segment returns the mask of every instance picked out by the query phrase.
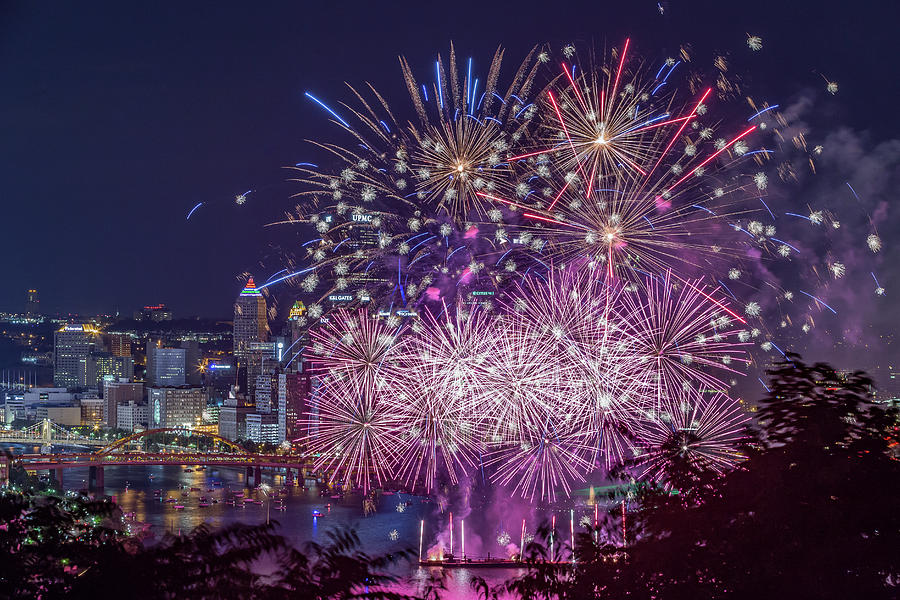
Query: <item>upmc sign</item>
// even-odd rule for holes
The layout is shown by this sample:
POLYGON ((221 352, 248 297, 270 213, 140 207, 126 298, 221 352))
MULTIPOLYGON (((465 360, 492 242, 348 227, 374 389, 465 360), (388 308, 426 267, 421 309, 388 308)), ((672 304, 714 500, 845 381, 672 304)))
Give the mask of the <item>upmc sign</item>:
POLYGON ((356 222, 365 223, 370 223, 374 216, 367 214, 352 214, 352 221, 356 222))

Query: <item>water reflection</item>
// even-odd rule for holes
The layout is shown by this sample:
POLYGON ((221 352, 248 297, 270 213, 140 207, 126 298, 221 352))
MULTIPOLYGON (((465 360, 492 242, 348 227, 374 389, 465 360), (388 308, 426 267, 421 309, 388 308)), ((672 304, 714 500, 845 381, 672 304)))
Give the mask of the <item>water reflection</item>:
MULTIPOLYGON (((273 488, 267 493, 246 487, 246 477, 244 468, 198 468, 167 465, 163 466, 117 466, 104 468, 104 493, 111 496, 133 523, 132 531, 138 531, 142 523, 153 537, 146 540, 151 544, 168 532, 186 532, 203 523, 216 528, 240 522, 250 524, 265 523, 268 508, 272 520, 278 523, 279 532, 300 548, 307 541, 324 542, 326 533, 332 528, 353 527, 359 535, 362 550, 371 555, 418 548, 420 521, 425 520, 426 546, 436 533, 438 506, 429 498, 400 493, 379 494, 374 514, 364 516, 362 496, 350 494, 340 497, 324 496, 313 480, 306 480, 306 487, 287 487, 284 476, 263 474, 264 482, 273 488)), ((519 573, 517 569, 473 570, 464 567, 445 571, 446 598, 474 598, 470 585, 473 576, 481 576, 495 585, 519 573)), ((409 594, 418 594, 429 578, 440 575, 441 569, 404 563, 401 574, 409 580, 401 586, 409 594)), ((90 471, 85 467, 64 470, 63 485, 66 490, 86 489, 90 471)), ((15 452, 36 452, 40 449, 14 447, 15 452)))

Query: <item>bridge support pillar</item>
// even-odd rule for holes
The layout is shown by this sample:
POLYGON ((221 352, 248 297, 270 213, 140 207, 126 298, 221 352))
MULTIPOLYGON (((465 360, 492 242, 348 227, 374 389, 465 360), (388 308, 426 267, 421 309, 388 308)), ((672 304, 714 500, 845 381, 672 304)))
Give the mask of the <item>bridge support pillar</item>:
POLYGON ((88 486, 90 490, 102 491, 104 486, 104 475, 102 466, 89 466, 89 477, 88 486))
POLYGON ((10 461, 7 455, 0 455, 0 487, 4 487, 8 485, 10 465, 10 461))
POLYGON ((59 490, 61 491, 64 489, 63 482, 63 474, 64 470, 60 467, 57 467, 50 470, 51 476, 59 490))
POLYGON ((286 485, 290 487, 294 487, 294 477, 293 470, 291 467, 287 467, 286 470, 286 485))
POLYGON ((247 468, 246 466, 245 486, 249 488, 250 486, 251 488, 251 478, 253 474, 253 467, 249 466, 247 468))
POLYGON ((261 485, 262 481, 262 471, 260 466, 256 466, 255 468, 254 479, 254 486, 257 486, 261 485))

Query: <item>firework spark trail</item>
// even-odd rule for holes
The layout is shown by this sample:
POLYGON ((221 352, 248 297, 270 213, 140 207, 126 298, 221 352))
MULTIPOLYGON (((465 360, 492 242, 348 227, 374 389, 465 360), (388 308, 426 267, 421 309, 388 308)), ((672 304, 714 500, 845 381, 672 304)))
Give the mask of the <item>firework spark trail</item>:
POLYGON ((626 39, 622 53, 620 59, 619 65, 616 76, 615 83, 614 83, 612 92, 610 95, 610 99, 616 96, 617 89, 624 65, 627 53, 628 47, 630 43, 630 39, 626 39))
POLYGON ((582 434, 569 428, 563 429, 549 418, 547 423, 524 430, 521 441, 503 445, 486 457, 485 465, 496 468, 496 479, 502 485, 512 487, 514 493, 518 493, 527 498, 554 501, 559 490, 568 496, 573 482, 584 482, 584 474, 592 467, 584 457, 585 452, 592 449, 584 443, 582 434))
POLYGON ((635 352, 644 358, 644 369, 648 383, 655 391, 655 404, 645 409, 658 412, 664 400, 673 397, 687 386, 701 386, 713 389, 724 389, 728 387, 719 374, 738 373, 732 363, 742 364, 748 361, 738 341, 738 330, 729 330, 732 319, 718 312, 719 306, 707 303, 708 296, 690 294, 698 288, 690 282, 676 291, 669 275, 661 280, 651 280, 646 283, 646 299, 633 295, 624 296, 625 313, 621 319, 635 352))
MULTIPOLYGON (((544 158, 555 155, 553 143, 547 143, 544 149, 515 154, 510 160, 516 168, 536 169, 529 181, 538 176, 549 184, 543 195, 555 186, 553 201, 541 207, 539 200, 528 207, 510 201, 500 202, 512 209, 523 209, 519 225, 548 240, 547 252, 562 263, 577 259, 578 254, 605 264, 608 276, 643 277, 643 273, 660 274, 679 261, 699 270, 711 259, 736 261, 741 252, 737 244, 723 248, 699 241, 733 213, 708 210, 705 197, 672 206, 672 195, 686 180, 685 176, 698 175, 716 158, 750 133, 746 131, 729 142, 716 143, 716 151, 696 165, 683 165, 698 154, 694 149, 671 166, 671 174, 688 173, 677 180, 667 172, 654 181, 652 177, 689 124, 695 121, 712 88, 708 88, 679 116, 671 117, 674 100, 667 100, 664 108, 645 103, 641 113, 637 106, 644 96, 638 74, 633 74, 624 92, 605 98, 614 82, 600 85, 595 71, 582 69, 578 80, 565 76, 569 86, 555 94, 552 89, 547 90, 551 116, 542 120, 545 141, 560 139, 567 150, 562 158, 547 162, 544 158), (606 120, 597 123, 594 101, 603 99, 606 120), (610 178, 608 185, 595 189, 595 181, 610 178), (589 163, 590 177, 585 177, 584 162, 589 163), (630 168, 643 177, 626 175, 630 168), (667 132, 672 125, 676 129, 671 138, 667 132), (578 124, 577 138, 572 124, 578 124), (570 166, 577 174, 567 171, 570 166)), ((679 192, 678 198, 690 198, 699 185, 694 184, 679 192)), ((620 60, 618 68, 608 69, 622 79, 624 60, 620 60)))
POLYGON ((573 153, 576 165, 583 178, 584 177, 584 173, 581 167, 581 163, 578 159, 578 155, 568 131, 561 113, 552 93, 552 91, 548 91, 548 96, 556 114, 570 147, 573 153))
POLYGON ((695 167, 687 174, 666 189, 664 193, 671 193, 673 189, 677 187, 689 177, 695 174, 697 170, 703 167, 729 148, 738 141, 748 135, 758 127, 754 125, 744 131, 738 135, 721 148, 695 167))
POLYGON ((457 305, 452 315, 446 309, 439 318, 427 312, 417 328, 416 335, 405 338, 398 349, 396 375, 391 382, 393 393, 390 402, 391 409, 405 424, 398 453, 403 457, 397 472, 398 476, 411 485, 423 479, 426 489, 431 489, 441 469, 456 483, 458 476, 472 469, 481 444, 476 435, 476 421, 479 417, 479 396, 484 386, 484 372, 489 366, 494 339, 486 336, 494 317, 480 311, 470 315, 457 305))
POLYGON ((600 279, 592 269, 566 269, 543 282, 533 278, 525 280, 511 293, 506 309, 515 313, 518 332, 514 343, 520 346, 533 345, 540 350, 539 368, 547 372, 547 357, 556 357, 550 364, 567 364, 568 371, 557 368, 557 381, 543 387, 552 391, 552 403, 570 418, 584 434, 585 442, 591 444, 590 461, 594 465, 602 454, 606 469, 624 457, 631 415, 635 414, 635 398, 648 391, 638 373, 642 366, 622 338, 617 319, 609 308, 622 302, 622 286, 600 279))
POLYGON ((193 214, 199 207, 203 205, 203 202, 198 202, 189 212, 185 220, 189 220, 193 214))
MULTIPOLYGON (((672 137, 668 144, 660 154, 657 160, 646 177, 648 181, 650 178, 662 162, 676 141, 678 140, 687 124, 689 120, 685 120, 672 137)), ((711 88, 708 87, 688 116, 691 117, 695 115, 699 107, 700 107, 711 92, 711 88)))

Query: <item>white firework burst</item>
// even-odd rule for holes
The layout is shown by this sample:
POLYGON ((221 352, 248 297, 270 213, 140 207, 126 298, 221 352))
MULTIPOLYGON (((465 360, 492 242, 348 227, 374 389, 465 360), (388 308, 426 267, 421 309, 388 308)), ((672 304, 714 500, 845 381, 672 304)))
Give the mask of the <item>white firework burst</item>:
POLYGON ((768 184, 768 178, 766 174, 762 172, 759 172, 754 175, 754 181, 756 186, 759 190, 763 190, 767 188, 768 184))
POLYGON ((866 242, 868 247, 874 254, 880 251, 882 247, 882 242, 879 236, 875 234, 871 234, 867 237, 866 242))

